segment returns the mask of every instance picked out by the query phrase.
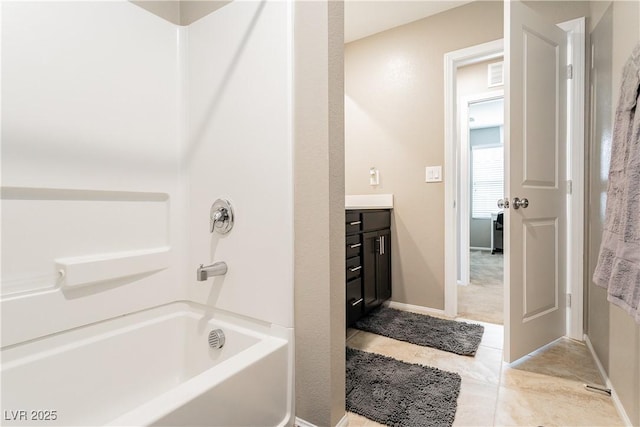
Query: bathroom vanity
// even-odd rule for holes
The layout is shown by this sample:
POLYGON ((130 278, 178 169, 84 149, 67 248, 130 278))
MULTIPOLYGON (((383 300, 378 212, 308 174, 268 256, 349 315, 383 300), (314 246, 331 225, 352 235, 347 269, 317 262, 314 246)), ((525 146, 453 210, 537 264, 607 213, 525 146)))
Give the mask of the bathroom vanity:
POLYGON ((360 200, 356 203, 347 196, 346 205, 346 322, 348 327, 361 317, 390 298, 392 293, 391 274, 391 219, 392 197, 390 204, 386 198, 382 201, 360 200))

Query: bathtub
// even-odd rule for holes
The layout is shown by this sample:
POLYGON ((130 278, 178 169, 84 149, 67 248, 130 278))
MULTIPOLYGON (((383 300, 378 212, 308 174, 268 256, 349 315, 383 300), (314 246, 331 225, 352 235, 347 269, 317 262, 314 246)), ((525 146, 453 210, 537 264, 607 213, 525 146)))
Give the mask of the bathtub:
POLYGON ((2 425, 131 426, 270 426, 291 424, 292 379, 289 341, 286 330, 187 302, 177 302, 67 331, 32 341, 3 348, 1 377, 2 391, 2 425), (222 329, 226 337, 224 346, 220 350, 209 347, 208 336, 211 329, 222 329))

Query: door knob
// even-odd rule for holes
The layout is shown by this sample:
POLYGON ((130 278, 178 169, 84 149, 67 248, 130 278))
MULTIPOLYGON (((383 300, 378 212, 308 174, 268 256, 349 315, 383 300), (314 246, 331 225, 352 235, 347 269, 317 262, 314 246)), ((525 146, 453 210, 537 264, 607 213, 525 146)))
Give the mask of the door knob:
POLYGON ((529 203, 528 199, 524 198, 520 199, 517 197, 513 199, 513 205, 516 210, 522 207, 523 209, 528 207, 529 203))
POLYGON ((497 202, 497 206, 502 209, 510 208, 509 207, 509 202, 508 198, 504 198, 506 199, 499 199, 497 202))

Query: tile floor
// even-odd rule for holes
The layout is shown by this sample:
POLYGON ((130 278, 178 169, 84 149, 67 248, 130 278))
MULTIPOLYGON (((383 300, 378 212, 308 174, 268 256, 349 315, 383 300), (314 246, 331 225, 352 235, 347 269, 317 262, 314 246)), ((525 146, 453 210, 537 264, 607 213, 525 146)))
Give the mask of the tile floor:
MULTIPOLYGON (((601 378, 586 346, 582 343, 566 339, 562 339, 520 360, 517 364, 509 365, 502 362, 503 326, 484 323, 485 331, 481 344, 475 357, 461 356, 427 347, 423 347, 352 329, 347 331, 347 346, 365 351, 378 353, 410 363, 418 363, 458 373, 463 377, 454 426, 614 426, 623 425, 609 396, 584 390, 584 383, 602 384, 601 378)), ((349 427, 371 427, 381 425, 356 414, 348 413, 349 427)))

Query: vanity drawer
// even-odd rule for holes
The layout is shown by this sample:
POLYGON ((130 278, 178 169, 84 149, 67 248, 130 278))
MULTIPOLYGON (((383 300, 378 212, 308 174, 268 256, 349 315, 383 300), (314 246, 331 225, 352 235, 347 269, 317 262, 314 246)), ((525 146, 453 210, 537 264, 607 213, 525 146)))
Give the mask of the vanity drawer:
POLYGON ((362 230, 365 231, 377 230, 390 228, 390 211, 387 210, 383 211, 375 211, 362 213, 362 230))
POLYGON ((348 326, 361 317, 363 309, 362 286, 362 278, 358 278, 347 282, 346 287, 346 314, 347 326, 348 326))
POLYGON ((350 258, 355 256, 359 256, 361 252, 362 243, 361 242, 361 235, 357 234, 357 235, 346 236, 346 258, 350 258))
POLYGON ((358 255, 357 257, 353 257, 346 260, 346 280, 348 281, 360 277, 362 268, 361 263, 361 259, 358 255))
POLYGON ((360 232, 362 229, 362 221, 361 214, 357 212, 346 212, 346 225, 345 227, 347 235, 360 232))

